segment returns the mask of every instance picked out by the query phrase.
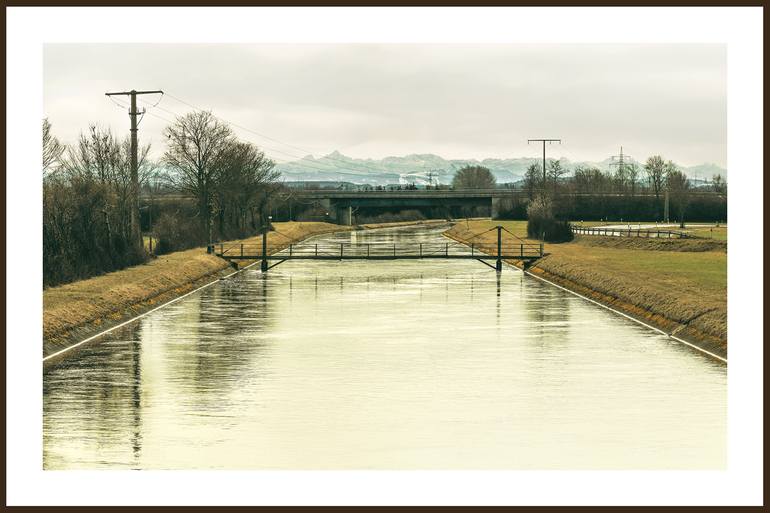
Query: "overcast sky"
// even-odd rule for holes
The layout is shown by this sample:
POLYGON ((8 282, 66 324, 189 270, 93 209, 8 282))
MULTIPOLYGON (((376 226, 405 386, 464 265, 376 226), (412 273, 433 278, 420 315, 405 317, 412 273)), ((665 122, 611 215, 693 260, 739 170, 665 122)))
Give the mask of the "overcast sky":
POLYGON ((399 44, 377 45, 169 45, 127 44, 91 45, 57 44, 44 47, 44 109, 57 137, 70 143, 93 121, 126 135, 130 124, 126 109, 104 97, 106 91, 162 89, 169 93, 153 108, 157 96, 142 97, 148 110, 139 128, 140 142, 152 142, 156 157, 164 150, 162 131, 168 120, 191 109, 177 98, 281 143, 235 128, 240 137, 255 143, 280 162, 311 154, 318 156, 337 150, 357 158, 378 158, 416 153, 434 153, 446 158, 504 158, 538 156, 542 149, 525 141, 529 138, 561 138, 565 143, 549 148, 549 155, 597 162, 617 153, 620 147, 639 161, 656 152, 685 166, 713 162, 726 168, 726 48, 722 45, 415 45, 399 44))

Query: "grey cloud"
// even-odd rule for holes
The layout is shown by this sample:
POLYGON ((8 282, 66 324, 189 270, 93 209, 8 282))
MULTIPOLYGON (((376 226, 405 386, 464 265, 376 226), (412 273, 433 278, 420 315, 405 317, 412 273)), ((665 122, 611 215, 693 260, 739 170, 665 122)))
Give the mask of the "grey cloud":
MULTIPOLYGON (((47 45, 44 52, 45 110, 58 136, 69 141, 94 120, 127 134, 128 116, 102 96, 108 90, 161 88, 182 99, 256 131, 319 154, 342 148, 354 157, 378 157, 416 153, 436 153, 448 158, 521 157, 538 153, 525 143, 528 137, 562 137, 566 143, 554 151, 574 160, 601 160, 621 145, 640 159, 654 152, 688 165, 710 162, 726 165, 726 48, 722 45, 360 45, 47 45)), ((164 121, 148 115, 139 130, 142 141, 153 140, 156 154, 162 153, 164 121)), ((165 118, 189 108, 167 97, 152 114, 165 118)), ((241 131, 241 137, 300 156, 301 152, 241 131)), ((292 157, 275 153, 281 161, 292 157)))

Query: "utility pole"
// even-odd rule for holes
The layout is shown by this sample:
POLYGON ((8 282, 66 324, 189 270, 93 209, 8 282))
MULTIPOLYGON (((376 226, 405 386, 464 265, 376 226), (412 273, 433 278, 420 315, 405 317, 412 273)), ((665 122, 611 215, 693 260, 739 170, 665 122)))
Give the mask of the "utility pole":
POLYGON ((619 155, 615 155, 610 157, 611 159, 610 166, 618 166, 621 171, 626 167, 624 163, 626 158, 630 159, 632 156, 623 153, 623 148, 621 145, 619 155), (617 159, 617 161, 614 160, 617 159))
MULTIPOLYGON (((138 171, 138 142, 137 134, 138 128, 137 115, 140 114, 137 110, 136 95, 153 94, 163 94, 162 90, 144 91, 131 90, 131 91, 105 93, 106 96, 130 96, 130 107, 129 114, 130 118, 131 146, 131 204, 130 225, 134 239, 141 247, 143 247, 139 219, 139 205, 138 198, 139 194, 138 171)), ((147 111, 143 108, 142 115, 147 111)))
POLYGON ((624 155, 622 146, 620 146, 620 155, 615 155, 610 157, 611 161, 609 165, 610 167, 617 166, 619 171, 619 175, 624 178, 624 173, 626 168, 625 159, 631 159, 631 156, 626 154, 624 155))
POLYGON ((434 170, 430 170, 427 175, 429 180, 429 186, 432 186, 433 184, 433 177, 436 176, 433 171, 434 170))
POLYGON ((545 194, 547 176, 546 175, 546 142, 550 143, 555 142, 561 143, 561 139, 528 139, 528 144, 531 142, 542 142, 543 146, 543 194, 545 194))

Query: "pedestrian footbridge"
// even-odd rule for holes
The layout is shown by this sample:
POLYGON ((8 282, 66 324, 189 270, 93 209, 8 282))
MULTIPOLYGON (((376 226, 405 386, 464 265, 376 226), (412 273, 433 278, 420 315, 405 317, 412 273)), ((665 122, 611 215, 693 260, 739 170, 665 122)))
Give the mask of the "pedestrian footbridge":
POLYGON ((389 260, 421 260, 432 259, 455 260, 477 260, 501 271, 503 260, 514 260, 531 261, 543 257, 543 244, 526 242, 520 239, 516 241, 503 241, 502 234, 505 229, 501 227, 496 227, 498 234, 497 243, 474 243, 464 244, 454 241, 444 243, 432 242, 357 243, 309 242, 290 242, 283 245, 279 251, 271 253, 267 252, 265 236, 261 244, 221 243, 210 246, 209 251, 215 255, 236 264, 243 261, 261 261, 261 269, 265 271, 283 262, 290 260, 319 260, 323 261, 366 260, 376 261, 389 260), (496 261, 494 266, 487 261, 496 261))

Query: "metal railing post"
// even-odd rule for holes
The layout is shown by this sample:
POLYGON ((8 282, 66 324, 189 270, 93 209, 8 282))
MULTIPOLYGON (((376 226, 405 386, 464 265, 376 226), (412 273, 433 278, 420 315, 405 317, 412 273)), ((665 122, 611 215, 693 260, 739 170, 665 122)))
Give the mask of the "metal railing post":
POLYGON ((243 252, 244 248, 244 246, 242 242, 240 245, 240 256, 243 257, 244 251, 243 252))
POLYGON ((370 245, 371 244, 367 243, 367 258, 371 257, 370 256, 370 245))
POLYGON ((475 243, 472 243, 471 248, 471 256, 475 255, 474 254, 474 247, 475 243))
POLYGON ((419 246, 419 255, 421 259, 422 257, 422 243, 420 243, 419 246))
POLYGON ((318 256, 318 244, 315 244, 315 256, 318 256))
POLYGON ((289 256, 292 256, 293 250, 293 244, 289 244, 289 256))
POLYGON ((340 243, 340 259, 344 258, 343 257, 343 243, 340 243))

